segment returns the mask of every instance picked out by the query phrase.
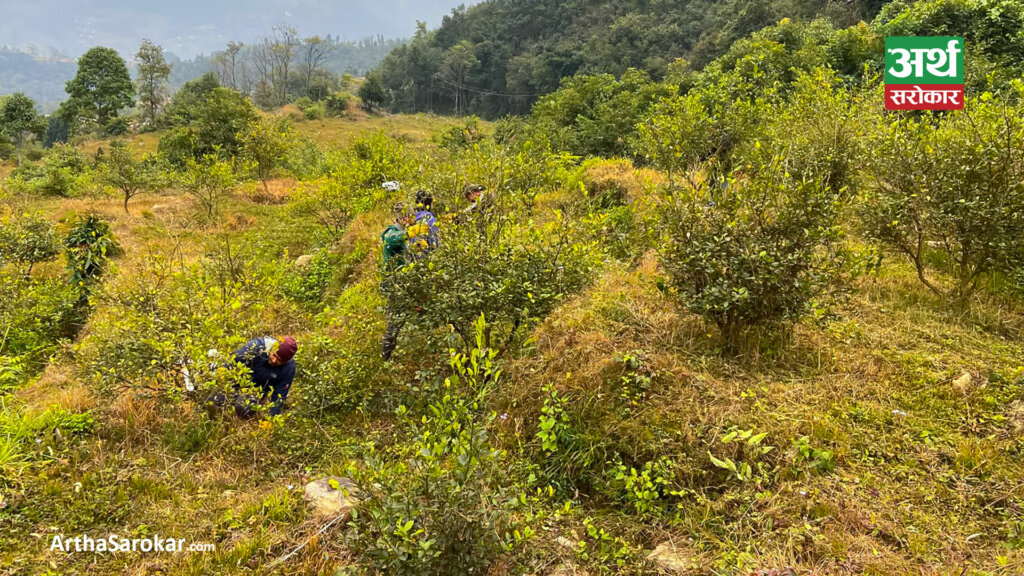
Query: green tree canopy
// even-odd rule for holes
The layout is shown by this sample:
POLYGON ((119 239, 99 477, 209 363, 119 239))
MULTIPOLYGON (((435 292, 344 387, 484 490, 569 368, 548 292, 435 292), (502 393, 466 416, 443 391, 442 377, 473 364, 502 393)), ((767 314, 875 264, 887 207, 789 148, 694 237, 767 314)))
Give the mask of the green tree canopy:
POLYGON ((22 93, 17 93, 6 99, 0 110, 0 135, 9 140, 14 144, 18 152, 18 163, 21 164, 21 149, 31 136, 41 138, 46 128, 46 122, 37 114, 34 102, 22 93))
POLYGON ((158 110, 165 100, 166 96, 166 86, 171 68, 164 58, 162 48, 154 44, 149 39, 144 39, 136 55, 138 74, 136 85, 144 121, 151 126, 155 122, 158 110))
POLYGON ((134 93, 134 87, 125 62, 114 49, 102 47, 94 47, 88 51, 79 59, 77 72, 74 78, 65 85, 69 98, 61 107, 61 114, 72 123, 72 129, 83 120, 94 121, 99 127, 104 128, 117 117, 120 110, 131 106, 134 93))

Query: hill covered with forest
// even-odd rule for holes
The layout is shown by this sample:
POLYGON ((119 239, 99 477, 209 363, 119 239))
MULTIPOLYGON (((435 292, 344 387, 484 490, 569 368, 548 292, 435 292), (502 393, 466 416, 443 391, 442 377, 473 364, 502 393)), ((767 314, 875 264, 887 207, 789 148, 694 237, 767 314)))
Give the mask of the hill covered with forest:
POLYGON ((823 18, 840 28, 873 18, 884 4, 884 0, 851 0, 843 3, 819 0, 629 0, 621 2, 571 1, 491 0, 453 11, 436 31, 420 26, 411 42, 394 50, 377 70, 385 87, 392 91, 395 110, 473 113, 491 117, 527 111, 536 98, 557 88, 562 78, 578 74, 610 73, 618 76, 630 68, 644 69, 657 79, 664 76, 675 59, 684 58, 699 68, 726 51, 735 41, 785 17, 803 20, 823 18))

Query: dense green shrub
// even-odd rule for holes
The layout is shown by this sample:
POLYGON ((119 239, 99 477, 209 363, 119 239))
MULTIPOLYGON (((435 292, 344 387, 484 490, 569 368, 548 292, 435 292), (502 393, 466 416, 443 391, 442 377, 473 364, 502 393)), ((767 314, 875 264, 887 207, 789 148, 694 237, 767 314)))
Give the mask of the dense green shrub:
POLYGON ((344 181, 354 185, 369 188, 378 188, 385 182, 394 180, 405 182, 414 176, 416 166, 404 144, 381 131, 354 140, 350 148, 351 158, 346 162, 348 166, 337 166, 331 175, 339 177, 344 181))
POLYGON ((90 214, 83 217, 76 217, 70 224, 70 230, 64 239, 65 253, 70 283, 77 288, 83 297, 87 296, 95 283, 105 272, 110 257, 119 253, 120 249, 108 223, 95 214, 90 214))
POLYGON ((480 119, 474 116, 467 119, 463 124, 454 126, 444 131, 439 135, 438 140, 441 147, 453 152, 458 152, 479 143, 483 137, 480 131, 480 119))
POLYGON ((66 144, 56 144, 40 163, 25 163, 14 170, 5 185, 14 191, 22 193, 66 197, 73 196, 89 185, 89 164, 87 159, 76 147, 66 144))
POLYGON ((5 303, 0 308, 0 354, 26 357, 24 361, 43 359, 59 339, 73 337, 82 316, 77 307, 79 296, 74 286, 61 280, 29 278, 9 270, 0 270, 0 298, 5 303))
POLYGON ((292 136, 292 130, 290 124, 284 119, 279 119, 274 121, 260 118, 251 122, 240 136, 241 150, 241 157, 252 165, 258 179, 262 182, 264 189, 268 191, 268 182, 287 152, 292 136))
POLYGON ((424 258, 413 261, 393 272, 385 272, 382 286, 395 315, 431 334, 438 328, 449 327, 467 348, 472 345, 472 324, 483 314, 489 319, 486 346, 503 350, 519 342, 537 320, 546 316, 564 296, 580 290, 591 275, 600 256, 596 240, 587 236, 582 227, 558 216, 546 224, 530 224, 514 214, 493 214, 481 213, 444 228, 441 246, 424 258))
POLYGON ((179 399, 191 393, 202 401, 212 393, 230 390, 235 383, 247 384, 244 371, 234 366, 224 366, 233 351, 249 337, 266 334, 266 327, 259 324, 262 311, 274 300, 277 270, 275 261, 262 267, 263 260, 230 243, 219 239, 211 241, 206 257, 199 264, 183 265, 161 255, 146 256, 135 274, 117 276, 95 294, 99 312, 92 319, 95 329, 83 346, 84 365, 94 380, 104 389, 130 390, 168 399, 179 399), (193 390, 188 390, 181 372, 182 366, 188 369, 193 390))
POLYGON ((177 127, 166 131, 160 138, 158 145, 158 155, 168 163, 178 168, 186 166, 188 161, 196 157, 198 148, 198 139, 195 131, 187 127, 177 127))
MULTIPOLYGON (((769 146, 762 146, 761 152, 784 154, 786 161, 786 168, 795 178, 820 181, 831 190, 839 192, 854 183, 858 162, 863 153, 864 135, 870 127, 865 116, 867 106, 839 83, 835 74, 827 68, 819 68, 810 73, 800 73, 794 83, 789 100, 765 122, 764 137, 769 146)), ((754 146, 760 145, 761 141, 752 139, 754 146)), ((743 147, 749 149, 751 145, 748 141, 743 147)))
POLYGON ((302 113, 304 118, 307 120, 319 120, 323 118, 327 115, 327 110, 324 104, 319 102, 315 102, 311 99, 307 97, 297 99, 294 103, 302 113))
POLYGON ((579 76, 564 79, 558 91, 544 97, 534 106, 531 118, 532 130, 549 138, 557 150, 564 150, 577 155, 621 156, 626 150, 625 139, 657 99, 673 95, 676 87, 652 82, 646 72, 630 70, 617 80, 613 75, 579 76))
POLYGON ((630 140, 632 152, 666 173, 670 184, 674 184, 677 179, 694 176, 701 163, 715 157, 723 147, 725 135, 704 105, 702 98, 697 93, 659 101, 637 127, 636 134, 630 140))
POLYGON ((325 106, 327 114, 331 116, 340 117, 347 115, 349 103, 352 97, 346 93, 333 93, 325 99, 325 106))
POLYGON ((867 232, 913 262, 919 278, 931 291, 960 302, 972 294, 982 279, 992 272, 1011 272, 1024 264, 1024 123, 1021 105, 986 93, 977 98, 968 98, 964 111, 941 115, 895 116, 870 143, 870 180, 860 213, 867 232))
POLYGON ((26 266, 25 274, 29 276, 35 264, 50 261, 56 258, 59 253, 59 246, 53 226, 46 220, 39 215, 28 215, 19 217, 12 217, 0 219, 0 264, 9 263, 26 266))
POLYGON ((750 327, 777 329, 799 319, 846 289, 856 260, 843 244, 844 233, 838 221, 843 204, 840 195, 816 181, 796 179, 784 171, 780 158, 771 163, 754 168, 750 174, 734 174, 724 185, 703 185, 675 193, 665 214, 662 262, 668 276, 669 290, 690 310, 717 324, 728 344, 735 345, 750 327))
POLYGON ((285 295, 301 303, 314 306, 320 305, 334 276, 335 268, 330 252, 323 250, 318 250, 306 265, 299 267, 282 277, 282 290, 285 295))
POLYGON ((284 156, 280 160, 282 167, 289 171, 295 178, 301 181, 311 180, 323 176, 329 170, 328 159, 324 152, 320 149, 312 139, 307 136, 299 136, 293 139, 284 156))
POLYGON ((160 140, 160 151, 171 162, 182 167, 191 153, 191 158, 198 160, 206 155, 215 154, 225 158, 239 156, 242 146, 241 139, 246 130, 258 117, 255 107, 247 97, 234 90, 217 86, 204 85, 193 92, 185 93, 177 103, 173 101, 169 108, 166 122, 174 129, 167 132, 160 140))

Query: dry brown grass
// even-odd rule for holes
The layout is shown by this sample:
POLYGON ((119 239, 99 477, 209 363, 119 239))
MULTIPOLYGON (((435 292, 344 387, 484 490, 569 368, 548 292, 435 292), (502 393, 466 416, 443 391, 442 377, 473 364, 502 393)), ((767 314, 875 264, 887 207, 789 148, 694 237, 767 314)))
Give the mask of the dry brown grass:
POLYGON ((298 182, 292 178, 276 178, 268 181, 266 187, 260 182, 256 182, 243 186, 239 194, 244 199, 256 204, 265 205, 278 205, 287 203, 296 189, 298 182))
POLYGON ((612 265, 589 290, 558 308, 536 331, 531 353, 507 365, 506 431, 521 439, 535 433, 544 384, 554 384, 569 400, 574 425, 585 425, 584 436, 599 455, 610 448, 642 462, 659 454, 669 456, 707 501, 686 501, 677 524, 645 526, 625 517, 611 522, 618 531, 649 547, 667 539, 699 538, 707 561, 728 550, 758 549, 748 567, 777 568, 793 567, 818 574, 960 574, 964 569, 994 570, 977 574, 1024 574, 1024 555, 1000 548, 1002 517, 991 508, 1024 497, 1019 480, 1024 464, 1010 454, 1024 423, 1019 401, 995 412, 1008 420, 1007 433, 993 431, 976 420, 992 391, 985 375, 998 372, 1013 378, 1024 352, 1017 328, 1021 315, 995 296, 963 314, 953 314, 918 285, 909 269, 894 261, 883 276, 863 279, 855 297, 833 321, 799 324, 783 350, 752 348, 739 357, 724 356, 715 329, 677 308, 654 284, 659 272, 654 254, 647 254, 635 269, 612 265), (770 490, 755 498, 753 487, 723 480, 706 455, 732 455, 717 438, 733 425, 768 433, 769 461, 783 470, 770 490), (613 408, 621 368, 615 356, 641 349, 656 377, 648 398, 627 416, 613 408), (834 473, 810 474, 802 468, 793 443, 800 437, 835 454, 834 473), (965 372, 972 374, 972 386, 956 388, 952 381, 965 372))

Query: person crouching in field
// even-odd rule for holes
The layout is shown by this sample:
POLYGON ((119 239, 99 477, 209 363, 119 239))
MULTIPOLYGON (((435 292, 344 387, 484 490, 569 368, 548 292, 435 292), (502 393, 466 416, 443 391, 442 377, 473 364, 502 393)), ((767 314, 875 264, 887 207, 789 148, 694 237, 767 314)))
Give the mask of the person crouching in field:
MULTIPOLYGON (((297 344, 293 337, 287 336, 279 340, 269 337, 257 338, 249 341, 234 353, 234 363, 246 366, 250 371, 250 378, 255 389, 261 391, 261 397, 258 401, 254 398, 244 394, 236 394, 234 400, 236 415, 247 419, 256 413, 256 404, 265 401, 269 395, 271 404, 268 414, 272 417, 280 413, 288 394, 296 373, 296 363, 293 357, 297 351, 297 344)), ((223 404, 223 395, 219 403, 214 399, 215 404, 223 404)))

